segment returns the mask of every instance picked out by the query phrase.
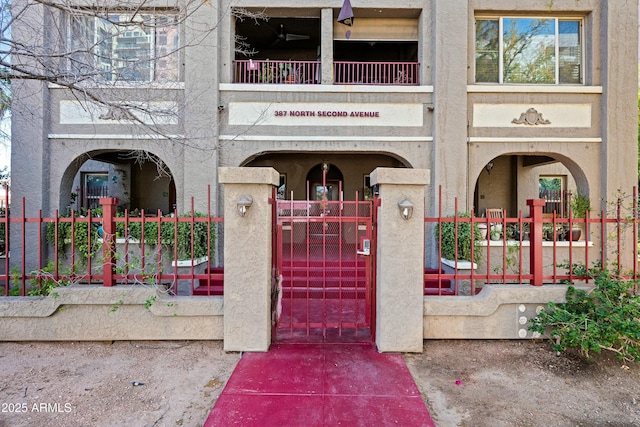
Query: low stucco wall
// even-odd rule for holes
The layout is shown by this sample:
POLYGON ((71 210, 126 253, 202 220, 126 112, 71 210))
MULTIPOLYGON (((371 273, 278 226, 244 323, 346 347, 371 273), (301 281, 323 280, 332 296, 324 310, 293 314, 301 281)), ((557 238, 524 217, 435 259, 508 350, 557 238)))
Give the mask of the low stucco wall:
MULTIPOLYGON (((129 340, 223 340, 223 300, 222 296, 202 297, 168 297, 152 286, 117 286, 110 288, 97 285, 81 285, 55 289, 50 297, 0 297, 0 341, 76 341, 129 340), (156 297, 148 309, 144 303, 156 297)), ((567 287, 563 285, 547 285, 540 287, 516 285, 485 285, 481 293, 475 296, 424 296, 424 314, 423 331, 424 339, 519 339, 536 338, 527 328, 529 320, 535 316, 538 310, 549 302, 564 302, 567 287)))
POLYGON ((203 297, 174 297, 164 296, 162 291, 152 286, 125 286, 105 287, 98 285, 81 285, 54 289, 48 297, 0 297, 0 341, 83 341, 124 340, 223 340, 223 301, 221 296, 203 297), (145 308, 147 302, 152 304, 145 308))
POLYGON ((537 338, 528 328, 530 318, 535 317, 538 311, 545 307, 548 302, 561 303, 566 301, 566 295, 567 285, 547 285, 538 287, 519 285, 485 285, 480 293, 475 296, 424 296, 424 339, 514 339, 537 338))

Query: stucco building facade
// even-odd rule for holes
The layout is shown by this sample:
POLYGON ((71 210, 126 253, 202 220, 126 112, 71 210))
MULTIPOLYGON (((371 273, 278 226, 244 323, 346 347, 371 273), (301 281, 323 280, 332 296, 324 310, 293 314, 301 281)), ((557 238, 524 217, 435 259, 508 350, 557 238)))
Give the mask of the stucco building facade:
MULTIPOLYGON (((528 2, 525 9, 517 1, 461 0, 352 2, 353 26, 337 22, 342 1, 266 2, 238 1, 233 6, 266 13, 270 20, 236 19, 224 5, 217 3, 201 7, 173 28, 178 60, 167 66, 172 72, 133 79, 109 86, 113 102, 143 102, 167 111, 166 117, 140 120, 161 129, 157 134, 72 93, 62 85, 30 81, 17 81, 14 88, 12 174, 14 200, 28 197, 27 212, 64 210, 84 184, 79 174, 88 158, 114 165, 107 181, 122 185, 118 195, 125 207, 167 212, 174 206, 183 211, 192 196, 202 209, 208 184, 218 194, 218 167, 273 166, 282 176, 281 198, 305 199, 318 178, 319 165, 330 164, 329 179, 339 185, 345 199, 367 196, 368 175, 377 167, 429 169, 431 175, 425 196, 427 214, 436 214, 434 201, 441 187, 445 198, 444 211, 450 213, 456 196, 462 210, 474 209, 479 216, 489 207, 500 207, 515 216, 529 198, 538 196, 540 177, 561 177, 561 188, 588 194, 593 201, 604 200, 617 189, 628 189, 637 182, 636 93, 637 8, 629 3, 569 0, 528 2), (161 174, 150 161, 141 166, 125 156, 130 150, 142 150, 156 156, 165 167, 161 174), (247 57, 238 50, 236 36, 244 37, 257 53, 247 57), (290 82, 283 79, 292 68, 300 75, 290 82), (514 54, 513 43, 521 49, 520 57, 514 54)), ((59 11, 33 6, 27 18, 65 22, 59 11)), ((172 16, 170 9, 154 8, 149 13, 172 16)), ((32 37, 16 26, 15 37, 32 37)), ((45 32, 41 42, 55 38, 45 32)), ((159 41, 161 30, 151 35, 159 41)))
MULTIPOLYGON (((273 306, 268 282, 273 281, 272 186, 280 199, 346 202, 371 199, 377 183, 381 200, 376 249, 375 282, 371 325, 380 351, 422 351, 422 338, 527 338, 521 319, 549 300, 561 301, 565 290, 559 286, 489 286, 482 296, 423 296, 424 267, 440 264, 424 246, 425 224, 421 217, 453 214, 455 208, 482 216, 487 208, 503 208, 509 216, 528 213, 526 200, 535 199, 549 186, 561 196, 546 202, 566 214, 565 190, 588 195, 595 211, 604 208, 618 190, 629 191, 637 182, 637 2, 566 0, 520 2, 513 0, 351 1, 235 1, 231 10, 226 2, 177 2, 150 2, 137 15, 126 9, 112 9, 108 16, 18 1, 13 10, 21 13, 13 28, 13 38, 32 46, 46 46, 60 74, 46 81, 27 79, 13 81, 12 128, 12 196, 14 203, 24 197, 26 217, 93 208, 100 197, 118 198, 119 208, 157 212, 189 211, 193 197, 196 210, 207 211, 210 198, 212 214, 224 217, 224 253, 233 255, 225 264, 225 295, 208 298, 177 297, 180 316, 216 316, 207 331, 181 318, 174 334, 149 335, 160 338, 225 339, 227 350, 268 349, 273 306), (253 196, 250 215, 237 214, 235 202, 253 196), (416 212, 405 216, 400 201, 411 199, 416 212)), ((349 243, 355 260, 366 250, 355 240, 349 243)), ((351 225, 356 240, 372 223, 351 225)), ((328 228, 326 219, 307 210, 306 216, 328 228)), ((117 287, 96 291, 111 298, 121 294, 117 287)), ((156 316, 174 317, 158 304, 151 310, 156 316)), ((131 337, 125 326, 107 339, 131 337)), ((17 63, 28 64, 31 58, 16 56, 17 63)), ((14 242, 12 253, 20 253, 20 242, 14 242)), ((295 228, 293 220, 279 230, 295 228)), ((57 339, 79 339, 62 334, 57 339)))

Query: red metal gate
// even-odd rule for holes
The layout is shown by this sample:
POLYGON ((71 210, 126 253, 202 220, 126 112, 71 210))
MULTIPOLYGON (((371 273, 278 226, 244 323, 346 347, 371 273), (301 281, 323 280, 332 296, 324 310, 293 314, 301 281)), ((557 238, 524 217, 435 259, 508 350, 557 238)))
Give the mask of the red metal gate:
POLYGON ((275 339, 299 341, 373 341, 371 326, 374 322, 374 291, 375 241, 374 236, 373 201, 311 201, 277 200, 276 244, 275 248, 278 291, 274 295, 275 339))

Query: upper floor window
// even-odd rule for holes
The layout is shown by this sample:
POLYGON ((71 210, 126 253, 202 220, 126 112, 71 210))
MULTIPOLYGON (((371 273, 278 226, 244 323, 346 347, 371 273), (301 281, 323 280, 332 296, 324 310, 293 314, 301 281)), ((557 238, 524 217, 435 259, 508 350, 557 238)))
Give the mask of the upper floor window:
POLYGON ((501 18, 476 18, 475 39, 475 81, 493 83, 548 84, 579 84, 583 83, 581 20, 573 19, 518 17, 505 17, 501 18))
POLYGON ((73 54, 69 62, 71 75, 82 80, 145 82, 154 81, 179 81, 179 30, 176 16, 168 14, 142 14, 134 15, 113 13, 104 18, 92 16, 72 16, 70 22, 70 44, 73 54))

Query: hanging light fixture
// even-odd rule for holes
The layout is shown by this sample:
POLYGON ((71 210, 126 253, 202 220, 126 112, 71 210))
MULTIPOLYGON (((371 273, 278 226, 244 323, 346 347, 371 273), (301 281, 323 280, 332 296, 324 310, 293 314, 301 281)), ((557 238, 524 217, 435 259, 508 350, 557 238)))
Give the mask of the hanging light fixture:
POLYGON ((345 25, 349 26, 353 26, 354 16, 353 11, 349 0, 344 0, 343 4, 340 10, 337 21, 345 25))

